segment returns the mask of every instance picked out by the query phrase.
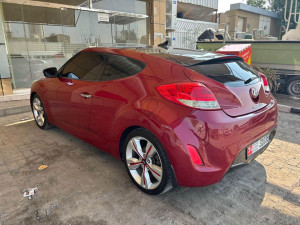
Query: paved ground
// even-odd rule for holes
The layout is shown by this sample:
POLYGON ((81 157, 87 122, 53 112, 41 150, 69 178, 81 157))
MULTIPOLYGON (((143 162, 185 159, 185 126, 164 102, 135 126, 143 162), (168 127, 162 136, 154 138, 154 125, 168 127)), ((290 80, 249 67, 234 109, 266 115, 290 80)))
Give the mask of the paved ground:
POLYGON ((31 112, 0 118, 0 225, 13 224, 128 224, 300 224, 300 115, 280 113, 280 122, 276 138, 265 152, 255 161, 249 165, 235 169, 228 173, 220 183, 202 188, 178 188, 160 196, 148 196, 139 191, 130 181, 121 162, 57 128, 46 131, 39 130, 33 121, 21 119, 31 119, 31 112), (30 187, 39 187, 36 196, 31 200, 22 197, 22 190, 30 187), (40 164, 46 164, 50 167, 42 171, 36 170, 40 164))
POLYGON ((273 94, 276 99, 277 99, 278 103, 279 104, 284 105, 295 108, 299 108, 300 110, 300 97, 291 96, 284 94, 273 94))

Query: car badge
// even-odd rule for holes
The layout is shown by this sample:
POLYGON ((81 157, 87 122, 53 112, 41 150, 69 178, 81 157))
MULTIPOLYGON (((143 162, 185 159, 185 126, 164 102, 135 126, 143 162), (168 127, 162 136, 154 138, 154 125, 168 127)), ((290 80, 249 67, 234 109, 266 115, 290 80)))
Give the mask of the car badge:
POLYGON ((250 88, 250 96, 253 98, 257 98, 259 94, 259 93, 256 89, 252 88, 250 88))

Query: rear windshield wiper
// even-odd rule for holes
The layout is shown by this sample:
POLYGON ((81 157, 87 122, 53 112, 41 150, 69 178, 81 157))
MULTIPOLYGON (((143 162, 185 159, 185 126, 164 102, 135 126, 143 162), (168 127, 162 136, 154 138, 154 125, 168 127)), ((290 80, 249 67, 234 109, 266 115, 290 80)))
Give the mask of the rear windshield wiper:
POLYGON ((254 76, 250 78, 245 81, 244 80, 244 84, 247 84, 254 80, 258 78, 257 76, 254 76))

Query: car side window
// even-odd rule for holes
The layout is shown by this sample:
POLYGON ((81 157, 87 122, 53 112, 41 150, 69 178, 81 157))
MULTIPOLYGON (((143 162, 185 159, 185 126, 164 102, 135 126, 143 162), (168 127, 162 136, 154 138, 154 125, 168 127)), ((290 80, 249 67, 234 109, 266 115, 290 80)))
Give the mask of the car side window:
POLYGON ((99 80, 105 66, 105 63, 107 55, 106 54, 98 53, 90 53, 86 52, 88 53, 81 53, 66 64, 63 69, 61 73, 61 77, 64 77, 72 79, 78 79, 88 81, 97 81, 99 80))
POLYGON ((101 81, 106 81, 124 78, 127 77, 137 74, 143 70, 145 66, 146 65, 142 62, 138 60, 123 56, 114 54, 111 54, 105 69, 102 74, 100 80, 101 81))

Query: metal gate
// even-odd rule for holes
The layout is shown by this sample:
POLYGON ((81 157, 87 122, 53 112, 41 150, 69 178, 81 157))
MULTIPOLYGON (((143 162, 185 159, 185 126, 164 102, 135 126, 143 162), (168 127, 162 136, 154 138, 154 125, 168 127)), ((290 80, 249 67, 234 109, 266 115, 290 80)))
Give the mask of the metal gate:
POLYGON ((181 19, 177 18, 177 20, 176 31, 172 32, 169 36, 171 40, 171 46, 175 48, 196 49, 196 44, 198 36, 208 28, 212 28, 216 30, 218 29, 218 24, 216 23, 200 21, 196 21, 184 19, 181 19))

